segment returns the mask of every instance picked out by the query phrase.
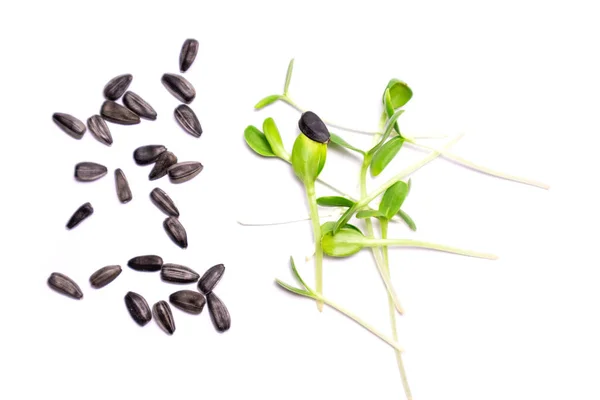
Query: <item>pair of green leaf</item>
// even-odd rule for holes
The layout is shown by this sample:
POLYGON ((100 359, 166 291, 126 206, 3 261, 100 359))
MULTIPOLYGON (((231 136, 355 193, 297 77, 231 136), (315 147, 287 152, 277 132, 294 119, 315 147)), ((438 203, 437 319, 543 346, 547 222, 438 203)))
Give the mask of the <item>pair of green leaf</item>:
POLYGON ((362 210, 357 213, 356 218, 368 218, 372 217, 390 220, 394 215, 398 213, 409 191, 409 187, 404 181, 399 181, 386 190, 379 205, 379 210, 362 210))
POLYGON ((254 106, 255 110, 259 110, 279 100, 287 98, 288 91, 291 80, 293 70, 294 60, 295 59, 291 59, 288 65, 284 87, 283 95, 270 95, 262 99, 254 106))
POLYGON ((251 125, 246 128, 244 132, 244 137, 249 147, 259 154, 266 157, 278 157, 287 160, 291 157, 290 156, 285 149, 278 129, 273 119, 271 118, 266 118, 263 123, 263 129, 264 133, 254 126, 251 125))

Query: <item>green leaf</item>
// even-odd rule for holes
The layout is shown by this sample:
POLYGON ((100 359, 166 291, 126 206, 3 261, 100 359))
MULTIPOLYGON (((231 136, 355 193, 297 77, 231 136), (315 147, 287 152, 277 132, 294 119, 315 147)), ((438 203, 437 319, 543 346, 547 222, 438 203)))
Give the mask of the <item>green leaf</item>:
POLYGON ((279 285, 283 288, 289 291, 298 295, 307 297, 311 298, 315 298, 308 292, 294 287, 278 279, 276 279, 276 283, 279 285))
POLYGON ((286 75, 286 79, 285 81, 283 94, 286 95, 287 95, 293 71, 294 59, 292 58, 289 63, 288 66, 286 75))
POLYGON ((405 105, 412 97, 413 93, 409 86, 404 82, 397 79, 391 79, 388 84, 386 88, 390 93, 391 104, 393 109, 397 109, 405 105))
POLYGON ((364 151, 354 146, 353 146, 347 142, 342 138, 334 133, 330 133, 330 141, 337 145, 345 148, 350 150, 358 152, 364 155, 365 153, 364 151))
POLYGON ((397 110, 391 117, 388 121, 382 136, 379 142, 371 149, 366 153, 371 156, 377 152, 383 145, 389 137, 398 118, 403 114, 404 110, 397 110))
POLYGON ((292 167, 298 178, 306 185, 313 185, 323 168, 325 164, 327 152, 327 144, 317 142, 309 138, 301 132, 296 139, 293 146, 291 158, 292 167))
POLYGON ((249 147, 253 149, 257 153, 266 157, 276 157, 271 147, 264 134, 257 128, 251 125, 245 129, 244 133, 244 137, 249 147))
POLYGON ((283 97, 280 95, 271 95, 262 99, 254 106, 255 110, 258 110, 263 108, 281 99, 283 97))
POLYGON ((402 137, 398 136, 391 139, 382 146, 373 156, 370 166, 371 175, 374 177, 379 175, 385 168, 394 158, 402 147, 404 140, 402 137))
POLYGON ((385 217, 380 211, 376 210, 361 210, 356 214, 356 218, 361 219, 375 217, 373 218, 378 218, 385 217))
POLYGON ((347 226, 345 226, 340 229, 338 233, 334 235, 332 230, 322 235, 321 241, 321 245, 324 253, 333 257, 346 257, 355 254, 363 248, 364 235, 361 232, 347 226))
POLYGON ((263 123, 263 127, 264 135, 269 143, 273 152, 279 157, 286 160, 289 156, 284 147, 282 141, 279 131, 273 119, 271 118, 266 118, 263 123))
POLYGON ((328 207, 351 207, 356 203, 351 200, 344 197, 338 196, 326 196, 317 198, 317 204, 321 206, 328 207))
MULTIPOLYGON (((389 119, 392 117, 395 111, 393 106, 392 103, 390 91, 391 90, 387 89, 386 90, 384 94, 384 104, 386 113, 389 119)), ((400 137, 401 136, 398 124, 395 121, 394 125, 394 129, 397 133, 400 137)))
POLYGON ((383 195, 381 202, 379 206, 379 211, 384 215, 387 220, 391 219, 400 209, 407 195, 408 191, 408 185, 402 181, 398 181, 393 185, 388 188, 383 195))
POLYGON ((312 291, 307 285, 301 277, 297 270, 293 257, 290 257, 290 260, 292 271, 295 277, 298 281, 308 292, 312 293, 312 291))
POLYGON ((403 211, 404 210, 399 210, 398 213, 399 215, 404 221, 412 231, 416 231, 416 225, 410 216, 403 211))
POLYGON ((357 227, 354 225, 350 224, 347 224, 343 227, 350 229, 351 229, 361 234, 362 235, 363 235, 362 231, 357 227))

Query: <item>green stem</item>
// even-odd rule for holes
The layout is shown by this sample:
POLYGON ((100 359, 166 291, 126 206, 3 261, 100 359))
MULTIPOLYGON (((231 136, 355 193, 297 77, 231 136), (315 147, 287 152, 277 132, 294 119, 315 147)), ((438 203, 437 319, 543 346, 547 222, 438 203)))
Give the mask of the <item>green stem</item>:
MULTIPOLYGON (((386 288, 388 295, 392 301, 394 306, 400 314, 404 314, 404 310, 393 287, 393 286, 383 267, 383 260, 380 251, 376 247, 371 248, 377 268, 386 288)), ((371 160, 369 156, 365 156, 360 172, 360 180, 361 198, 367 195, 366 178, 367 171, 371 160)), ((366 218, 365 222, 367 230, 369 236, 373 237, 375 235, 371 218, 366 218)))
POLYGON ((350 241, 350 243, 357 244, 367 247, 378 246, 376 247, 387 246, 422 248, 457 254, 472 257, 494 260, 498 258, 496 255, 457 248, 436 243, 420 241, 408 239, 379 239, 371 237, 365 237, 355 241, 350 241))
MULTIPOLYGON (((401 352, 395 351, 396 360, 401 377, 402 384, 407 398, 408 400, 412 400, 412 395, 408 381, 403 361, 401 352)), ((394 302, 391 296, 388 293, 388 300, 389 314, 393 340, 397 342, 398 340, 396 317, 396 313, 394 307, 394 302)), ((391 276, 390 272, 389 263, 388 246, 382 246, 383 263, 384 261, 383 268, 387 278, 391 280, 391 276)), ((382 219, 380 220, 381 234, 382 239, 387 239, 388 231, 388 220, 382 219)))
MULTIPOLYGON (((321 245, 321 226, 318 213, 314 183, 312 184, 305 184, 308 203, 309 203, 311 219, 313 228, 313 235, 315 243, 315 287, 317 295, 321 298, 323 290, 323 273, 322 269, 323 257, 323 251, 321 245)), ((324 306, 322 301, 317 301, 317 306, 320 312, 324 306)))
POLYGON ((440 149, 430 146, 418 143, 412 138, 405 138, 406 141, 414 146, 436 152, 453 161, 469 168, 483 173, 504 179, 525 184, 528 185, 538 187, 544 189, 549 189, 549 185, 538 181, 505 173, 480 165, 465 159, 445 149, 440 149))

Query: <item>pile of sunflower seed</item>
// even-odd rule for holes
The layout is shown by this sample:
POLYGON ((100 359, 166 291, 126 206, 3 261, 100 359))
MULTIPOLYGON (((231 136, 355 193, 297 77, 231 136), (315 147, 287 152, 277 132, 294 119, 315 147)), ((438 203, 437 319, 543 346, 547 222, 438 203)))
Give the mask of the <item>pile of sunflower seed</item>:
MULTIPOLYGON (((223 332, 230 328, 230 316, 224 304, 212 291, 224 273, 224 266, 219 264, 207 270, 202 277, 190 268, 176 264, 164 264, 160 256, 149 255, 132 258, 127 265, 137 271, 160 271, 163 281, 179 283, 193 283, 197 281, 199 291, 183 290, 174 293, 168 298, 172 305, 188 313, 200 314, 206 302, 216 330, 223 332)), ((94 137, 100 142, 108 146, 112 145, 113 139, 106 121, 123 125, 139 124, 141 119, 156 120, 158 114, 143 98, 128 89, 133 79, 132 74, 124 74, 111 79, 104 88, 105 100, 101 107, 100 115, 94 115, 87 120, 87 126, 94 137), (122 97, 123 106, 115 102, 122 97)), ((148 177, 153 181, 168 175, 172 183, 188 182, 202 171, 203 165, 196 161, 178 162, 178 158, 163 145, 146 145, 135 149, 133 156, 137 165, 154 165, 148 177)), ((198 138, 202 135, 202 128, 194 111, 188 106, 196 96, 195 88, 183 76, 167 73, 162 76, 161 82, 171 94, 183 103, 174 110, 174 118, 186 132, 198 138)), ((169 304, 165 301, 159 301, 150 309, 145 299, 137 293, 130 292, 125 295, 125 304, 132 318, 143 327, 153 317, 165 332, 172 334, 175 330, 175 324, 169 304)), ((184 249, 188 246, 187 234, 179 219, 179 210, 166 192, 157 187, 150 194, 151 201, 168 216, 162 224, 167 234, 175 244, 184 249)), ((66 275, 55 272, 48 279, 49 286, 59 292, 75 299, 80 299, 84 296, 79 286, 66 275)), ((87 127, 78 119, 66 113, 54 113, 53 120, 60 128, 75 139, 82 139, 87 127)), ((107 167, 98 163, 86 161, 76 164, 74 176, 77 181, 90 182, 101 178, 107 174, 107 167)), ((122 271, 120 265, 111 265, 94 272, 90 278, 91 287, 98 289, 105 286, 114 280, 122 271)), ((181 49, 179 63, 182 74, 190 68, 197 55, 199 44, 196 39, 187 39, 181 49)), ((127 203, 133 198, 125 173, 119 168, 114 171, 117 196, 121 203, 127 203)), ((91 203, 87 202, 76 210, 65 226, 71 230, 94 213, 91 203)))

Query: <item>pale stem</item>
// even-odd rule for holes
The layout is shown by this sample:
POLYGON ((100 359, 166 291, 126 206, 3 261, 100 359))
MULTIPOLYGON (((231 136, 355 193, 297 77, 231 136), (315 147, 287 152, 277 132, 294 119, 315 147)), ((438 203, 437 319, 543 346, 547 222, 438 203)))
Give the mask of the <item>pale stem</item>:
POLYGON ((385 246, 391 246, 404 247, 421 248, 434 250, 472 257, 494 260, 498 258, 497 256, 492 254, 468 250, 440 244, 436 243, 420 241, 408 239, 381 239, 365 237, 352 243, 364 245, 365 247, 378 246, 378 247, 385 246))
MULTIPOLYGON (((313 235, 315 243, 315 287, 317 295, 321 298, 323 290, 323 273, 322 269, 323 257, 323 251, 321 245, 321 226, 318 213, 314 183, 310 184, 306 184, 307 199, 309 204, 313 230, 313 235)), ((317 301, 317 306, 319 311, 322 311, 323 305, 323 301, 317 301)))
POLYGON ((434 151, 453 161, 469 168, 489 175, 512 181, 545 189, 549 189, 549 185, 538 181, 501 172, 475 163, 465 159, 445 149, 440 149, 430 146, 418 143, 412 138, 405 138, 407 142, 415 146, 432 151, 434 151))
MULTIPOLYGON (((285 220, 275 220, 255 219, 254 220, 255 216, 246 216, 238 217, 237 221, 239 225, 248 226, 267 226, 278 225, 301 222, 312 220, 311 219, 310 213, 302 217, 293 218, 285 220)), ((330 213, 326 213, 319 214, 319 219, 326 219, 338 217, 341 215, 340 210, 330 213)))

